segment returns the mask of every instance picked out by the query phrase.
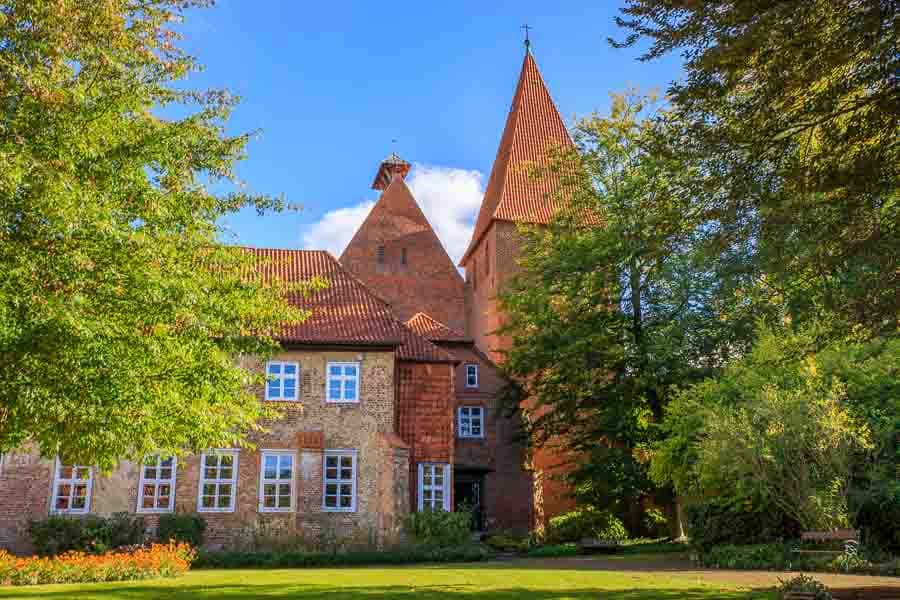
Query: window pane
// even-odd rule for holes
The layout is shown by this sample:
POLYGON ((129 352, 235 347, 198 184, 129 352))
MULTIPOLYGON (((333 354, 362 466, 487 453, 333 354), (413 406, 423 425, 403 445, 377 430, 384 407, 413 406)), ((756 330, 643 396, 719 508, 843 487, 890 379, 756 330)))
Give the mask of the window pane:
POLYGON ((341 507, 344 508, 352 508, 352 498, 349 496, 342 496, 341 499, 341 507))
POLYGON ((174 458, 170 457, 161 461, 160 464, 163 467, 172 467, 173 465, 173 459, 174 458))
POLYGON ((218 495, 230 496, 232 489, 232 484, 219 484, 218 489, 218 495))
POLYGON ((279 375, 281 372, 281 364, 272 362, 274 363, 269 363, 269 367, 268 370, 269 374, 274 375, 279 375))
POLYGON ((340 457, 341 462, 341 466, 345 468, 350 467, 352 467, 353 461, 353 457, 351 456, 344 456, 340 457))
POLYGON ((329 400, 341 400, 341 393, 339 384, 337 388, 333 387, 329 388, 329 400))
POLYGON ((145 484, 143 488, 142 495, 146 497, 146 496, 150 496, 150 497, 154 496, 155 492, 155 486, 151 484, 145 484))
POLYGON ((158 497, 157 504, 156 508, 161 509, 168 509, 170 500, 170 496, 162 496, 162 495, 158 497))
POLYGON ((346 385, 344 393, 344 399, 349 400, 356 400, 356 389, 354 381, 346 381, 345 383, 346 385))
POLYGON ((345 480, 349 480, 352 479, 352 468, 342 468, 341 471, 341 479, 345 480))
POLYGON ((61 465, 59 469, 59 479, 72 479, 73 470, 71 466, 61 465))
POLYGON ((158 486, 158 491, 159 495, 164 495, 168 496, 170 493, 170 489, 171 489, 169 484, 162 484, 158 486))
POLYGON ((223 467, 219 470, 219 474, 218 478, 228 480, 232 479, 233 469, 229 466, 227 467, 223 467))
POLYGON ((344 370, 344 374, 348 376, 356 377, 357 373, 357 369, 356 365, 347 365, 344 370))
POLYGON ((329 374, 337 376, 341 375, 341 368, 342 367, 333 365, 329 367, 329 374))
POLYGON ((159 478, 164 480, 168 480, 172 478, 172 471, 171 466, 167 468, 159 468, 159 478))
POLYGON ((145 496, 142 500, 142 508, 150 509, 155 508, 154 503, 154 499, 152 495, 148 497, 145 496))
POLYGON ((216 494, 216 485, 214 484, 204 484, 203 487, 203 495, 206 495, 211 496, 216 494))
POLYGON ((205 508, 213 508, 215 505, 215 500, 214 496, 203 495, 202 498, 202 506, 205 508))
POLYGON ((293 364, 285 364, 283 367, 283 372, 287 375, 291 375, 296 374, 297 370, 297 365, 293 364))
POLYGON ((349 496, 352 495, 352 485, 350 484, 341 484, 340 488, 342 496, 343 495, 349 496))
POLYGON ((338 464, 338 457, 336 456, 327 456, 326 459, 326 466, 331 467, 336 467, 338 464))
POLYGON ((72 499, 72 509, 81 509, 85 508, 86 498, 84 497, 76 497, 72 499))
POLYGON ((284 479, 290 479, 292 471, 292 457, 288 456, 284 456, 281 461, 279 474, 279 478, 284 479))
POLYGON ((229 508, 230 504, 230 500, 229 496, 225 495, 220 495, 218 498, 218 508, 229 508))
POLYGON ((278 501, 278 508, 290 508, 290 494, 284 495, 279 496, 278 501))
POLYGON ((278 461, 278 457, 272 455, 268 455, 264 457, 264 478, 269 479, 273 479, 276 477, 276 473, 278 461))
POLYGON ((263 506, 266 508, 272 508, 276 507, 276 500, 275 496, 264 496, 263 506))
POLYGON ((157 469, 154 467, 145 467, 145 470, 144 475, 146 479, 156 479, 157 477, 157 469))
POLYGON ((334 508, 337 507, 337 500, 336 496, 330 495, 326 495, 325 500, 325 506, 330 508, 334 508))
POLYGON ((327 484, 326 487, 326 494, 329 495, 336 495, 337 493, 337 487, 339 487, 335 484, 327 484))
POLYGON ((280 397, 280 387, 279 382, 275 381, 269 381, 268 384, 268 396, 271 398, 276 398, 280 397))
POLYGON ((293 382, 287 382, 287 380, 284 384, 283 395, 282 397, 286 399, 292 399, 296 398, 296 388, 293 382))
POLYGON ((337 468, 330 468, 326 469, 326 479, 332 480, 337 479, 337 475, 338 471, 337 468))
POLYGON ((276 485, 274 484, 265 484, 263 487, 263 494, 266 495, 274 495, 276 492, 276 485))
POLYGON ((205 466, 210 467, 214 467, 216 466, 218 461, 218 457, 215 455, 207 455, 205 458, 205 466))

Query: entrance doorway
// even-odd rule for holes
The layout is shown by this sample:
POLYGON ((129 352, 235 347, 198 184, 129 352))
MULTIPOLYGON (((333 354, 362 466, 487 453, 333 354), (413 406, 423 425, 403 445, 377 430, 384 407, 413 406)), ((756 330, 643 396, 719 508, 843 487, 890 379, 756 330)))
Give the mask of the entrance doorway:
POLYGON ((485 531, 485 516, 483 507, 484 497, 484 475, 480 473, 462 472, 457 471, 454 475, 454 511, 459 512, 465 510, 471 512, 470 528, 474 531, 485 531))

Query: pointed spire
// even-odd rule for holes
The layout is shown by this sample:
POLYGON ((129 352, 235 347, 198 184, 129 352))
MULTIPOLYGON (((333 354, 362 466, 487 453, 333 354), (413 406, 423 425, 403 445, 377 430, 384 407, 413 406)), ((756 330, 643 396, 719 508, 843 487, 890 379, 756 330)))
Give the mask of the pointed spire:
POLYGON ((525 31, 524 47, 525 45, 526 54, 531 54, 531 43, 529 35, 529 31, 533 28, 526 23, 520 27, 525 31))
POLYGON ((570 148, 574 144, 545 84, 532 54, 529 50, 525 55, 512 103, 470 243, 460 262, 463 266, 494 220, 528 223, 548 223, 559 206, 559 199, 555 193, 559 184, 559 177, 549 172, 538 180, 528 174, 528 165, 547 165, 549 152, 554 148, 570 148))

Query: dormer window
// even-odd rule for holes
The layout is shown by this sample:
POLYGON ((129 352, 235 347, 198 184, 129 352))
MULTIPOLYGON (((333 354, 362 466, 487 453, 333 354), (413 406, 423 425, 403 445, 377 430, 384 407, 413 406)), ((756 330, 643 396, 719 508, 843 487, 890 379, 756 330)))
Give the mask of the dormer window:
POLYGON ((466 364, 466 388, 478 388, 478 364, 466 364))
POLYGON ((407 249, 402 247, 401 252, 401 264, 405 266, 406 265, 408 264, 407 259, 407 249))
POLYGON ((377 246, 377 263, 380 265, 384 265, 386 260, 385 255, 385 246, 377 246))

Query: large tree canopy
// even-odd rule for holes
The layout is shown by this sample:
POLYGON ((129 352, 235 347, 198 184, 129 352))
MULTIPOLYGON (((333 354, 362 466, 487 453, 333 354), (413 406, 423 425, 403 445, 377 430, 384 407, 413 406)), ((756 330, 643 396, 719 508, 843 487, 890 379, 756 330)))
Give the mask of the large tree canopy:
POLYGON ((685 59, 686 77, 670 86, 671 118, 678 131, 669 147, 699 168, 695 195, 712 199, 708 216, 723 232, 723 244, 750 242, 761 289, 786 301, 796 319, 823 307, 848 323, 863 323, 875 333, 895 331, 897 324, 898 263, 900 259, 900 205, 896 183, 900 162, 900 29, 897 22, 900 6, 896 0, 863 0, 855 2, 820 0, 806 2, 718 0, 629 0, 618 23, 631 31, 623 45, 646 39, 651 42, 645 61, 679 50, 685 59))
POLYGON ((284 305, 282 286, 254 281, 241 254, 220 245, 220 218, 244 206, 279 208, 279 202, 242 192, 218 194, 209 191, 218 181, 234 181, 232 166, 242 156, 248 135, 228 135, 223 124, 236 100, 224 91, 188 91, 174 84, 197 68, 195 60, 179 49, 175 26, 195 3, 178 0, 110 0, 99 2, 70 2, 58 0, 3 0, 0 4, 0 453, 24 443, 38 443, 43 454, 108 468, 121 456, 237 445, 263 413, 247 386, 254 381, 236 362, 240 354, 265 355, 277 347, 269 334, 277 324, 304 316, 284 305))

